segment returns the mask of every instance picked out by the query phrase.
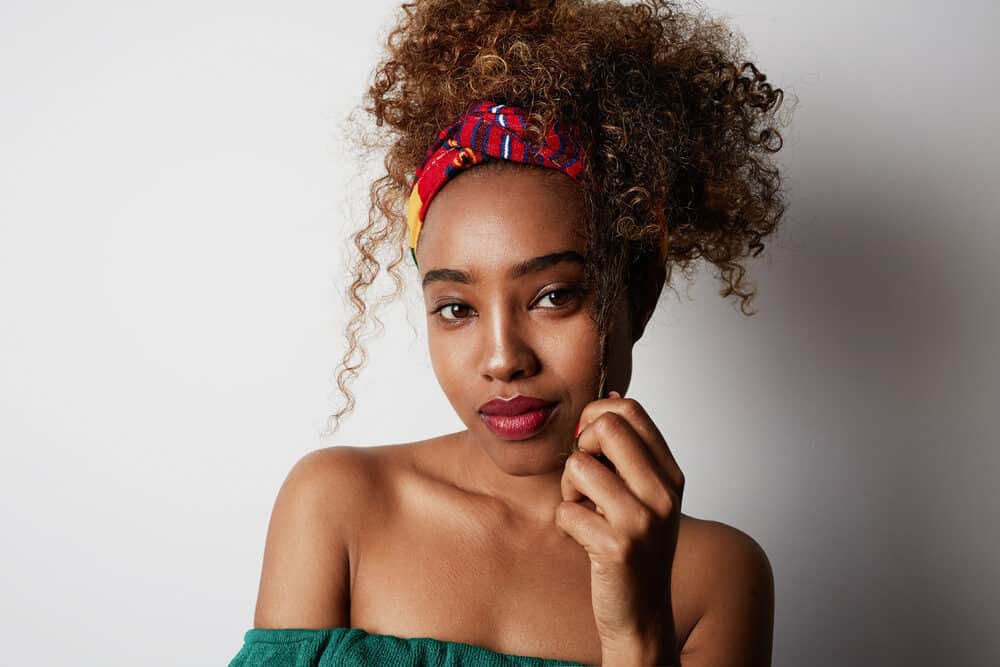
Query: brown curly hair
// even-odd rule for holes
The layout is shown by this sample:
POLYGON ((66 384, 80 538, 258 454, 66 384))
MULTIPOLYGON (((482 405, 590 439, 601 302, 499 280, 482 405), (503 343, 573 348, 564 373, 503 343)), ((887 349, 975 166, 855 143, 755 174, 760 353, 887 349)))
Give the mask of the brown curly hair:
MULTIPOLYGON (((385 147, 385 174, 371 184, 368 224, 352 236, 358 256, 348 297, 356 310, 345 331, 348 345, 336 380, 348 403, 328 420, 336 432, 343 415, 355 407, 344 378, 356 376, 367 358, 358 341, 368 312, 364 295, 380 273, 379 252, 394 249, 385 268, 397 288, 378 304, 393 300, 404 285, 398 266, 408 254, 405 209, 414 172, 441 128, 453 121, 473 99, 485 99, 526 108, 539 134, 555 117, 576 127, 591 162, 582 188, 587 211, 588 279, 597 292, 594 316, 604 339, 611 305, 623 287, 628 293, 631 317, 649 313, 676 266, 690 279, 692 262, 701 257, 717 267, 724 297, 736 294, 746 316, 755 290, 747 284, 742 259, 762 252, 762 239, 774 231, 786 208, 779 171, 770 158, 782 145, 777 112, 785 96, 743 54, 744 40, 724 22, 666 0, 644 0, 635 4, 578 0, 420 0, 401 5, 403 13, 386 38, 387 55, 377 66, 363 106, 382 134, 362 141, 367 148, 385 147), (665 225, 669 231, 669 251, 664 263, 656 251, 665 225)), ((601 386, 606 371, 601 349, 601 386)))

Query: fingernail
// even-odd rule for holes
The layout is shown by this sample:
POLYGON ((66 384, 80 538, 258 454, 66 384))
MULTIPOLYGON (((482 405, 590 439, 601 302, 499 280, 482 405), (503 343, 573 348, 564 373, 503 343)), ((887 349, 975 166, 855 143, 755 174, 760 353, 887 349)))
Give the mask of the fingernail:
POLYGON ((581 429, 581 423, 578 423, 574 435, 575 438, 578 437, 581 429))
POLYGON ((616 391, 613 390, 609 392, 609 397, 616 398, 621 398, 621 394, 616 391))

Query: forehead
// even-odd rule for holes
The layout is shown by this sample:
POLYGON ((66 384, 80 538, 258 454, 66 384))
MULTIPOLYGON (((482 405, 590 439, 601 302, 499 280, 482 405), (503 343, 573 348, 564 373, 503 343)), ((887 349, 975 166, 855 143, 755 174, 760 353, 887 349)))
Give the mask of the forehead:
POLYGON ((521 259, 574 248, 582 253, 585 246, 582 198, 569 176, 551 170, 522 166, 496 169, 477 165, 449 180, 435 196, 427 210, 417 249, 418 262, 421 269, 474 267, 486 271, 503 270, 521 259))

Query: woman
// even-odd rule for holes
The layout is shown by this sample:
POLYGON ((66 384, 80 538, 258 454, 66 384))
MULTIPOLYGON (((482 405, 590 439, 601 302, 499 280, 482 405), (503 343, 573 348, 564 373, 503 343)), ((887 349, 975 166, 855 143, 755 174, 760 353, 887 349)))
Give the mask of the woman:
POLYGON ((431 360, 437 379, 467 429, 418 442, 373 448, 335 447, 309 453, 295 465, 279 492, 269 527, 254 623, 231 667, 271 664, 441 664, 768 665, 772 644, 773 580, 767 556, 754 540, 734 527, 681 514, 685 478, 658 426, 638 402, 625 396, 631 377, 631 348, 643 333, 672 270, 703 256, 719 267, 727 289, 749 304, 741 258, 758 253, 784 212, 778 173, 766 158, 781 146, 771 121, 782 97, 740 56, 726 25, 680 12, 672 3, 496 2, 431 0, 412 3, 388 40, 388 56, 377 70, 367 110, 392 133, 384 177, 372 185, 372 220, 354 238, 361 253, 351 294, 358 311, 348 329, 349 349, 339 380, 356 372, 357 331, 366 311, 364 292, 381 268, 375 253, 388 245, 398 251, 387 268, 400 285, 399 263, 412 259, 426 304, 431 360))

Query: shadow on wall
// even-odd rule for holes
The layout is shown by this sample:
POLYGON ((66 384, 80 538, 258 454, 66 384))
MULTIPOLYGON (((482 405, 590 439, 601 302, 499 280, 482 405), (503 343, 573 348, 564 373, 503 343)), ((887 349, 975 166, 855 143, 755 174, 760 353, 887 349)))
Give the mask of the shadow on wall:
POLYGON ((796 503, 784 542, 785 570, 777 576, 776 665, 909 664, 997 665, 997 641, 984 619, 995 616, 1000 589, 995 555, 1000 544, 995 494, 986 492, 1000 468, 994 413, 1000 395, 996 340, 1000 283, 989 249, 1000 248, 997 233, 985 211, 955 210, 956 191, 947 174, 856 179, 856 173, 826 178, 802 177, 805 184, 837 184, 822 192, 796 191, 788 224, 794 247, 778 240, 779 267, 760 291, 769 295, 767 328, 776 340, 756 348, 774 356, 760 362, 796 405, 797 441, 788 444, 793 465, 784 472, 796 503))

